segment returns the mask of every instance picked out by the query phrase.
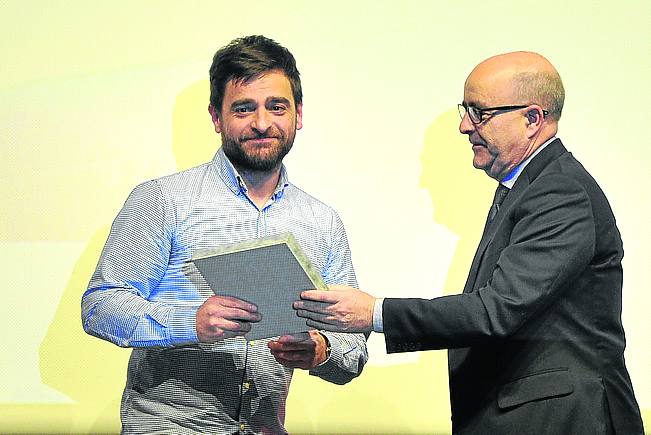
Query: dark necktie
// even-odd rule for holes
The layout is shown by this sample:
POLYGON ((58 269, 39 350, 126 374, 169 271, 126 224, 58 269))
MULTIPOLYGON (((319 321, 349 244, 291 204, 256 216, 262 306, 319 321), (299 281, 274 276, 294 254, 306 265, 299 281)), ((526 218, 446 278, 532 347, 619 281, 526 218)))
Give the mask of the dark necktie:
POLYGON ((489 211, 488 222, 491 222, 497 214, 501 205, 506 197, 510 189, 502 184, 499 184, 496 190, 493 202, 489 211))

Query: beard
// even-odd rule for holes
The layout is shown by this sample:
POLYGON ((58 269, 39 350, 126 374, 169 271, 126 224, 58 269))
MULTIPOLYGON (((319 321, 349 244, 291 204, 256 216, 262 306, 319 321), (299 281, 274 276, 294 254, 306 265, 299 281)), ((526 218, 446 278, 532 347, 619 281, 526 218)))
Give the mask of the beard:
POLYGON ((225 132, 222 132, 222 147, 225 154, 237 169, 259 172, 268 172, 278 167, 283 159, 292 148, 296 130, 294 129, 289 136, 280 131, 270 131, 260 134, 254 132, 248 135, 237 138, 229 135, 225 132), (248 140, 261 139, 274 138, 277 142, 272 148, 258 149, 254 149, 250 151, 245 150, 244 143, 248 140))

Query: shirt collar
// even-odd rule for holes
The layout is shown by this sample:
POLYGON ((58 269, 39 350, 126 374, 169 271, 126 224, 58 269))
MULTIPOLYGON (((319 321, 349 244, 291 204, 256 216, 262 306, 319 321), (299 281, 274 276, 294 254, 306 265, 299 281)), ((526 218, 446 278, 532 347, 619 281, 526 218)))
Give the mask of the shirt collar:
POLYGON ((545 142, 530 155, 527 159, 522 162, 511 171, 505 178, 500 181, 500 185, 501 184, 510 189, 512 189, 515 183, 522 172, 532 159, 537 155, 548 145, 557 138, 554 136, 545 142))
MULTIPOLYGON (((237 194, 241 192, 247 193, 248 191, 244 180, 225 154, 221 146, 213 158, 212 163, 221 178, 226 185, 233 193, 237 194)), ((272 198, 277 199, 281 197, 285 189, 289 184, 287 171, 283 163, 280 170, 280 177, 272 198)))

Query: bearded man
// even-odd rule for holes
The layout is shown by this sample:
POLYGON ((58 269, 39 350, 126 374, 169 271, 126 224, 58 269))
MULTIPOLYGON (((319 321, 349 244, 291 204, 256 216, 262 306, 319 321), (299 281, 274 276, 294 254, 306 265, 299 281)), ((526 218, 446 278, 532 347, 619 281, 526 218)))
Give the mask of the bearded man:
POLYGON ((299 73, 290 51, 264 36, 250 36, 234 40, 215 54, 210 71, 211 92, 209 110, 217 133, 221 134, 222 145, 211 162, 139 185, 133 190, 115 220, 95 272, 82 299, 82 323, 88 333, 123 347, 133 347, 121 407, 123 433, 286 433, 284 426, 286 397, 294 368, 301 368, 328 381, 342 385, 359 375, 368 357, 364 334, 352 335, 317 331, 249 342, 242 338, 261 317, 256 306, 232 297, 217 296, 198 276, 199 272, 189 259, 199 250, 290 231, 328 284, 357 286, 344 226, 335 211, 290 183, 282 160, 292 147, 296 131, 302 127, 302 93, 299 73))

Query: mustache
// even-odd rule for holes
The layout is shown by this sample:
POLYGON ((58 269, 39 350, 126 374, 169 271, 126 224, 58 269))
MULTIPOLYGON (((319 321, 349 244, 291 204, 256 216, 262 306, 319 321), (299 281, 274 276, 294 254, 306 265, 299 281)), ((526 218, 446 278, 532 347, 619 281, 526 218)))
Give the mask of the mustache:
POLYGON ((471 134, 468 138, 468 141, 473 145, 474 145, 487 146, 481 137, 473 137, 471 134))
POLYGON ((277 139, 282 139, 282 135, 277 134, 273 132, 268 132, 258 133, 254 132, 253 134, 250 134, 242 136, 241 139, 243 141, 249 140, 266 139, 274 138, 277 139))

